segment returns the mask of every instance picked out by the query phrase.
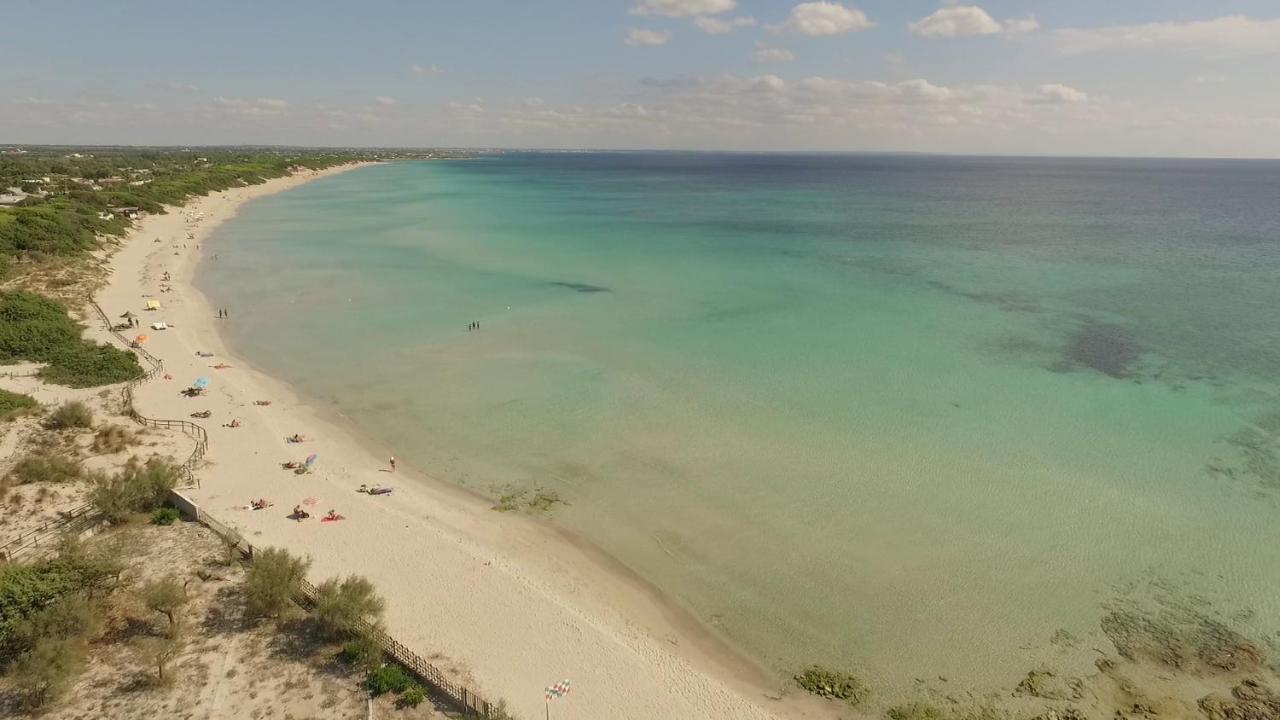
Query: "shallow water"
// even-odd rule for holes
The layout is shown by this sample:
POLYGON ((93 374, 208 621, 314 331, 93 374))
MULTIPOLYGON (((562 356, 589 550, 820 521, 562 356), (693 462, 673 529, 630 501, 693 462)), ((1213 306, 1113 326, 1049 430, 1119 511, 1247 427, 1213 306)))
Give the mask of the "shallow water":
POLYGON ((1102 608, 1123 584, 1155 577, 1207 597, 1253 635, 1280 633, 1280 163, 687 154, 507 154, 464 162, 401 163, 354 171, 255 202, 220 230, 200 281, 216 306, 233 308, 229 340, 248 359, 330 403, 432 474, 491 493, 511 485, 555 491, 569 502, 554 515, 666 590, 748 652, 783 672, 811 662, 851 666, 885 688, 905 689, 916 676, 986 687, 1006 686, 1042 660, 1079 671, 1108 646, 1097 630, 1102 608), (1084 639, 1073 652, 1049 644, 1059 628, 1084 639))

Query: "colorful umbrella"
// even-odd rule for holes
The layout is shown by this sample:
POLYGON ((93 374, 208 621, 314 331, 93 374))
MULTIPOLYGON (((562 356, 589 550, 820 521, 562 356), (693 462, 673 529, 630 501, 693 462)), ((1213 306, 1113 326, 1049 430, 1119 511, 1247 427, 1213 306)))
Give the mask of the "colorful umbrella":
POLYGON ((319 456, 315 453, 311 453, 305 460, 304 463, 304 467, 308 469, 312 468, 319 456))
POLYGON ((139 344, 143 344, 149 340, 149 336, 142 334, 144 335, 139 335, 135 338, 135 342, 139 344))
POLYGON ((303 505, 312 506, 318 505, 320 498, 312 496, 312 497, 305 498, 302 502, 303 505))
POLYGON ((193 386, 198 389, 202 390, 207 388, 210 384, 210 380, 206 377, 200 377, 194 382, 193 386))

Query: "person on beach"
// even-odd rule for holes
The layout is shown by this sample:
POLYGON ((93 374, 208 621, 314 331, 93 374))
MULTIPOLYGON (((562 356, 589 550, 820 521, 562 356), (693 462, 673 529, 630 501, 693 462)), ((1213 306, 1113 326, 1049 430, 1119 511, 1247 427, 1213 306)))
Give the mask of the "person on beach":
POLYGON ((396 460, 394 456, 389 457, 389 463, 391 472, 395 472, 396 468, 396 460))

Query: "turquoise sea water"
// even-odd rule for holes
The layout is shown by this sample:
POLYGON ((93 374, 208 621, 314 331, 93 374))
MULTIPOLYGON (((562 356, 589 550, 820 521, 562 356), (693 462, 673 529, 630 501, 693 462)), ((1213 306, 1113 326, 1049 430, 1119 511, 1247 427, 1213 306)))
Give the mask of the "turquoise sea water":
POLYGON ((749 155, 516 153, 461 162, 401 163, 350 172, 254 203, 221 229, 200 280, 216 306, 231 308, 230 341, 247 358, 342 411, 428 473, 487 492, 513 486, 553 490, 569 501, 554 516, 654 582, 750 654, 783 673, 810 662, 854 667, 881 687, 903 689, 919 676, 984 687, 1007 686, 1041 660, 1079 671, 1095 659, 1101 610, 1129 583, 1150 583, 1206 598, 1251 636, 1280 635, 1280 163, 749 155), (1083 639, 1076 653, 1049 646, 1058 628, 1083 639))

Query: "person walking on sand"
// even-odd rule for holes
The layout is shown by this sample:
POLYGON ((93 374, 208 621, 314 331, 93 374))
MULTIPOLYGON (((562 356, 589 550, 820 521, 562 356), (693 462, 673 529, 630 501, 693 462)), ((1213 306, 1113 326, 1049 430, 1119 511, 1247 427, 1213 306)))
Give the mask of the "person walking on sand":
POLYGON ((389 457, 389 463, 391 472, 395 472, 396 468, 396 460, 394 456, 389 457))

